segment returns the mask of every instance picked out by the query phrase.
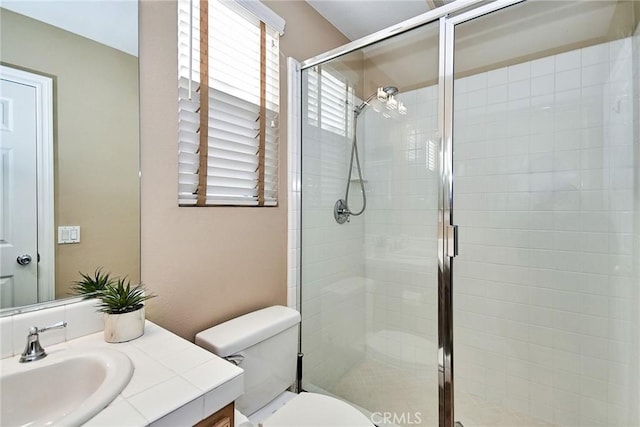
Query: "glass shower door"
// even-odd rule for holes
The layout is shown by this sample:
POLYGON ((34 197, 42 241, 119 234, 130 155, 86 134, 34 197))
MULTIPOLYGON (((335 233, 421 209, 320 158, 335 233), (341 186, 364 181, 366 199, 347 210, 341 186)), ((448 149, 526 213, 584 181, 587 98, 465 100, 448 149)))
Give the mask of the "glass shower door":
POLYGON ((302 135, 301 292, 303 371, 303 389, 337 396, 362 410, 377 425, 414 426, 438 426, 438 309, 437 246, 439 170, 438 59, 438 24, 432 23, 302 71, 302 135))
POLYGON ((455 260, 453 283, 456 418, 466 426, 617 426, 638 425, 638 275, 638 189, 637 96, 638 61, 636 52, 638 40, 633 2, 529 1, 461 22, 455 26, 454 112, 453 119, 454 175, 454 221, 460 228, 459 256, 455 260))

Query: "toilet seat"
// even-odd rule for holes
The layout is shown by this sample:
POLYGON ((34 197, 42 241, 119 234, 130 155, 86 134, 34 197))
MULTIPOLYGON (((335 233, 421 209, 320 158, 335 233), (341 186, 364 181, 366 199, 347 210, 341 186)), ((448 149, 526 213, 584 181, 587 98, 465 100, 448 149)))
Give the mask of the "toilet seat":
POLYGON ((373 423, 361 412, 344 402, 334 398, 320 394, 303 392, 292 399, 280 409, 261 423, 262 427, 363 427, 372 427, 373 423))

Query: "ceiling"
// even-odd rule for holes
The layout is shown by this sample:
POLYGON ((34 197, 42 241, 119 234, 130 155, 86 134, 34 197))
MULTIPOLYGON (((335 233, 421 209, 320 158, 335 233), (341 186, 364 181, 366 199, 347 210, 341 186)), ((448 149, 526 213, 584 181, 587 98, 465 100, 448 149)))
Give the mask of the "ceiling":
POLYGON ((94 0, 90 1, 82 0, 2 0, 1 5, 2 7, 79 35, 133 55, 138 56, 138 4, 136 0, 94 0))
POLYGON ((355 40, 375 32, 426 12, 443 3, 441 0, 395 0, 391 1, 371 0, 305 0, 311 6, 349 39, 355 40))
MULTIPOLYGON (((29 0, 2 0, 2 7, 47 23, 137 56, 137 0, 29 0)), ((395 0, 391 1, 373 0, 305 0, 348 38, 354 40, 375 32, 426 12, 440 5, 444 4, 445 0, 395 0)))

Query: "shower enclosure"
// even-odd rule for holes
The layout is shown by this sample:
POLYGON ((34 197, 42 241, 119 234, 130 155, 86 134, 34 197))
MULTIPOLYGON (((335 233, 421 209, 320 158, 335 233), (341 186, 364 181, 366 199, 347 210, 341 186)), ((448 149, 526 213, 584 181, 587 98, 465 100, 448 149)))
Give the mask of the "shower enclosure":
POLYGON ((640 306, 640 165, 638 99, 640 79, 640 7, 628 1, 458 1, 297 65, 299 145, 291 150, 293 187, 290 209, 298 239, 290 239, 292 272, 299 273, 294 302, 301 312, 302 389, 334 395, 363 410, 376 425, 401 426, 538 426, 640 426, 639 318, 640 306))

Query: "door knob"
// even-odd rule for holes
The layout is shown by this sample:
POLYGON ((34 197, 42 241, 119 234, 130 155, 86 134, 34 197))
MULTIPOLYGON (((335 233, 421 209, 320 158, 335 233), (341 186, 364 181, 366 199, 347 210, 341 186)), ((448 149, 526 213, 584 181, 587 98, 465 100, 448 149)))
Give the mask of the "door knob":
POLYGON ((26 254, 24 255, 18 256, 16 260, 19 265, 27 265, 31 263, 32 259, 32 258, 30 255, 26 254))

